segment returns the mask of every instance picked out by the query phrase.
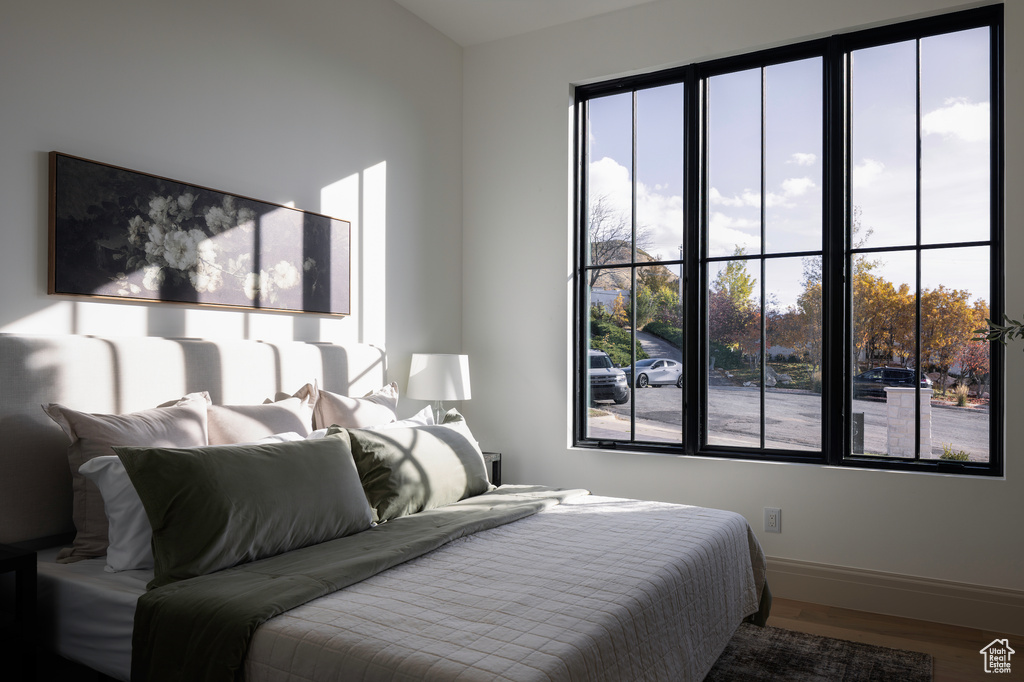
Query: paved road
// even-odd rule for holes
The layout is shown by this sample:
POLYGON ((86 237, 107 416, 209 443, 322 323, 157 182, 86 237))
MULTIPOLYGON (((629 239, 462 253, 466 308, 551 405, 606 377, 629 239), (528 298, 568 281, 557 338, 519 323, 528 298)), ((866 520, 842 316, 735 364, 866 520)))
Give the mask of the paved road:
MULTIPOLYGON (((765 425, 767 446, 803 449, 820 449, 820 401, 818 396, 809 392, 784 389, 767 389, 765 396, 765 425)), ((710 386, 708 399, 709 413, 708 433, 711 444, 759 447, 760 415, 760 397, 757 387, 710 386)), ((988 460, 988 411, 934 405, 932 409, 932 455, 937 457, 946 443, 969 452, 973 460, 988 460)), ((638 389, 634 393, 638 433, 659 440, 677 440, 681 432, 682 391, 672 386, 638 389)), ((865 432, 864 445, 867 453, 886 454, 886 401, 875 399, 853 400, 853 413, 864 413, 865 432)), ((594 418, 592 423, 610 437, 627 431, 632 406, 600 403, 597 408, 611 412, 617 419, 594 418)))

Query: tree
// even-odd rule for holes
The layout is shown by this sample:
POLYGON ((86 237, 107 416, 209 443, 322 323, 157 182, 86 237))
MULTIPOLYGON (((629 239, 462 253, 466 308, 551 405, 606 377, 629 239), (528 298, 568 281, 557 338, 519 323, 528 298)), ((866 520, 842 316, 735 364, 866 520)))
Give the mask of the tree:
POLYGON ((738 307, 748 303, 753 295, 757 280, 746 271, 747 261, 738 259, 746 254, 745 247, 736 246, 733 255, 736 259, 727 262, 725 267, 719 272, 711 286, 712 291, 723 291, 738 307))
POLYGON ((936 289, 923 291, 921 297, 921 352, 923 361, 928 360, 942 375, 941 389, 944 394, 950 369, 960 356, 964 347, 968 344, 973 330, 976 326, 974 312, 968 304, 970 293, 964 290, 947 289, 943 284, 936 289))
MULTIPOLYGON (((740 350, 743 354, 756 356, 760 348, 760 330, 761 310, 753 296, 757 281, 747 272, 745 260, 730 260, 718 274, 709 289, 708 308, 708 318, 709 340, 740 350)), ((742 247, 737 247, 734 255, 741 256, 745 253, 742 247)))
MULTIPOLYGON (((966 379, 968 385, 972 383, 978 386, 977 394, 979 398, 983 392, 982 386, 988 379, 990 371, 990 363, 989 344, 987 339, 980 340, 973 338, 966 342, 961 351, 958 361, 961 368, 961 377, 966 379)), ((984 300, 978 299, 972 307, 972 326, 976 329, 984 325, 990 314, 988 305, 984 300)))
MULTIPOLYGON (((590 250, 590 265, 601 266, 616 263, 628 263, 633 261, 632 249, 633 233, 630 219, 627 214, 612 207, 606 195, 601 195, 592 199, 589 206, 588 225, 588 243, 590 250)), ((638 226, 636 236, 636 250, 648 248, 651 240, 651 231, 647 228, 638 226)), ((589 284, 592 289, 605 270, 599 267, 590 271, 589 284)))

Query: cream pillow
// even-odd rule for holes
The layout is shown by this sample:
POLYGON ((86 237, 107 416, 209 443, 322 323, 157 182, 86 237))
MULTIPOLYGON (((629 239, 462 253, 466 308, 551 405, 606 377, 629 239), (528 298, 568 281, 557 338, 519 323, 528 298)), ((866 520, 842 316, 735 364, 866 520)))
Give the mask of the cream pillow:
POLYGON ((313 429, 313 411, 312 397, 289 397, 273 402, 268 401, 260 405, 210 405, 208 409, 208 429, 210 445, 232 444, 255 441, 274 434, 292 432, 306 437, 313 429))
POLYGON ((62 428, 71 441, 67 452, 72 475, 73 517, 77 532, 72 547, 61 550, 57 557, 57 562, 68 563, 106 554, 108 543, 108 523, 101 493, 94 483, 78 472, 81 466, 95 457, 113 455, 112 445, 127 445, 163 447, 192 447, 208 445, 207 418, 208 395, 204 392, 187 395, 174 405, 120 415, 96 414, 77 411, 55 403, 42 406, 44 411, 62 428))
POLYGON ((335 425, 347 428, 360 428, 378 426, 396 421, 399 393, 397 384, 393 382, 360 398, 348 397, 321 389, 312 384, 308 384, 298 391, 294 397, 312 397, 313 406, 313 429, 322 429, 335 425))

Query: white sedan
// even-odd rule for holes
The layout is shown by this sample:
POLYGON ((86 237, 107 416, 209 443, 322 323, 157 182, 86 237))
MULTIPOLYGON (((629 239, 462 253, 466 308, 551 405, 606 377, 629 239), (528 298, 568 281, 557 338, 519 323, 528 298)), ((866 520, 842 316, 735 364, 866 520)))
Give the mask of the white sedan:
MULTIPOLYGON (((636 377, 635 384, 637 388, 643 388, 649 386, 673 385, 682 388, 682 366, 680 362, 665 358, 650 358, 636 362, 636 377)), ((633 377, 633 367, 622 368, 628 378, 633 377)))

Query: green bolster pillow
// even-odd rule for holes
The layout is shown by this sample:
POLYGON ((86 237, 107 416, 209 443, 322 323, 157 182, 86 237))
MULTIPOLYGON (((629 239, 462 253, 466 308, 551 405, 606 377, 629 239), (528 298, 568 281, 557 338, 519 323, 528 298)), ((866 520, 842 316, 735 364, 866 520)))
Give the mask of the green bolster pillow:
POLYGON ((153 530, 154 578, 148 585, 149 589, 366 530, 371 524, 372 516, 346 439, 333 438, 254 445, 237 445, 189 448, 114 447, 139 495, 153 530))
POLYGON ((378 430, 329 428, 327 439, 342 438, 350 441, 353 455, 375 522, 381 522, 445 505, 485 492, 491 488, 481 449, 461 415, 454 409, 445 416, 444 423, 424 426, 382 428, 378 430))

